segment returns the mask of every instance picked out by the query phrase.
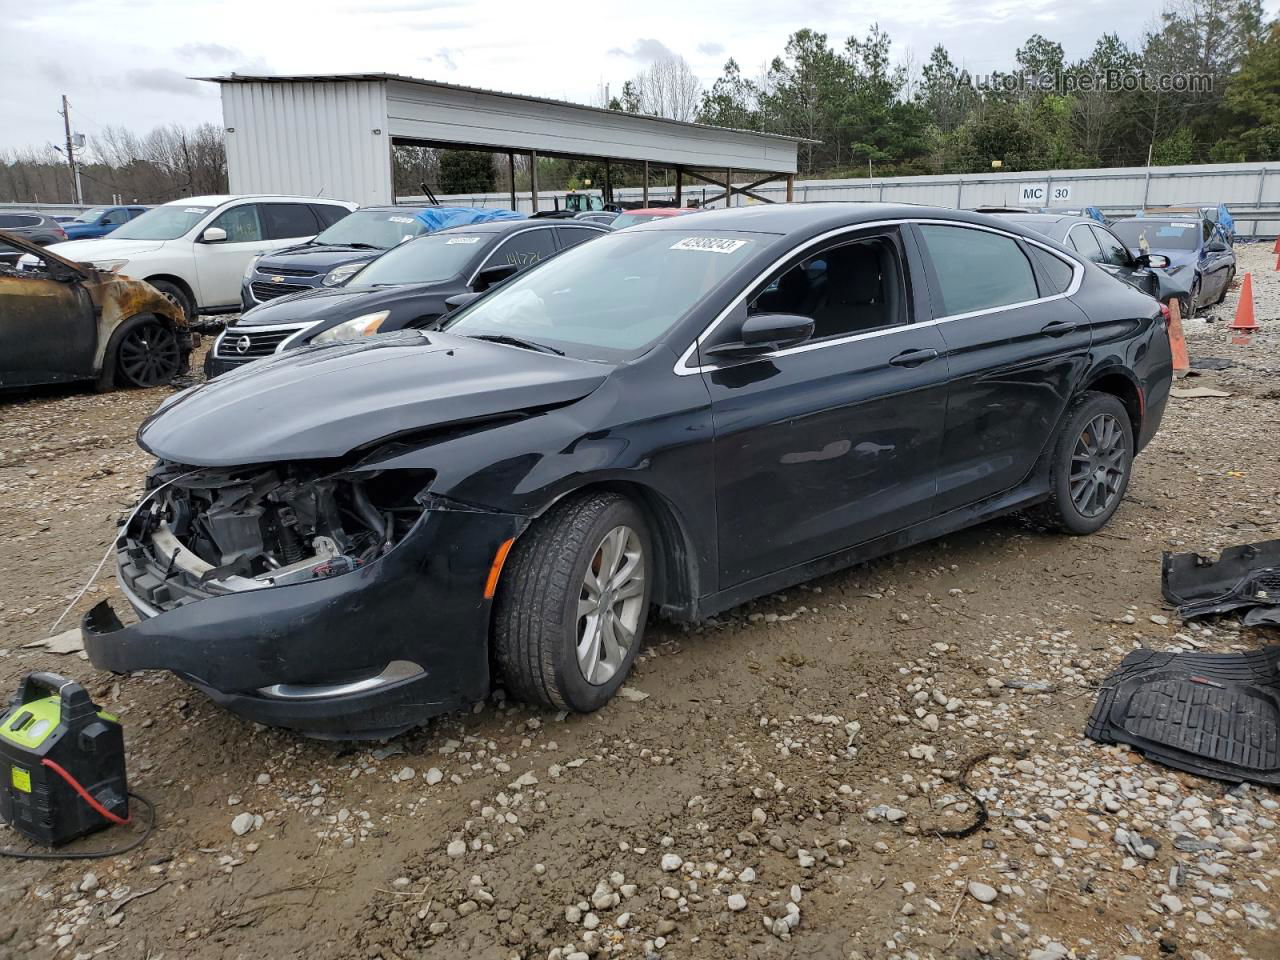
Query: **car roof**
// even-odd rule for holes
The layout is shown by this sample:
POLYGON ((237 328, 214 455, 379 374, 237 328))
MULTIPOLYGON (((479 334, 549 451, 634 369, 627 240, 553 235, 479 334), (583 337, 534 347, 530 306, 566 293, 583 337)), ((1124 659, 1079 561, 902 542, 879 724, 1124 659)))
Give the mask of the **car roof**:
POLYGON ((474 224, 449 227, 434 233, 457 232, 502 234, 514 232, 521 229, 556 226, 566 226, 592 228, 593 224, 568 218, 527 218, 516 220, 492 221, 474 224))
POLYGON ((1187 214, 1172 213, 1167 215, 1154 215, 1145 214, 1140 217, 1123 217, 1116 221, 1117 223, 1122 222, 1139 222, 1144 223, 1159 222, 1185 221, 1189 218, 1187 214))
POLYGON ((244 195, 229 195, 205 195, 182 198, 170 201, 162 205, 182 205, 219 206, 230 202, 251 199, 257 199, 309 203, 319 203, 343 206, 354 206, 351 202, 318 197, 305 197, 286 195, 254 194, 244 195))
POLYGON ((372 205, 359 207, 355 212, 364 212, 413 213, 420 212, 424 210, 431 209, 433 205, 427 204, 418 205, 396 204, 389 205, 372 205))
POLYGON ((708 231, 715 230, 784 234, 795 232, 818 233, 843 227, 886 220, 943 220, 980 226, 993 226, 1036 235, 1002 218, 951 208, 899 203, 844 201, 808 201, 794 203, 762 204, 726 209, 701 210, 696 217, 660 218, 632 226, 626 230, 708 231))
POLYGON ((665 216, 670 216, 696 212, 692 209, 687 208, 665 207, 642 207, 622 211, 622 214, 645 214, 665 216))

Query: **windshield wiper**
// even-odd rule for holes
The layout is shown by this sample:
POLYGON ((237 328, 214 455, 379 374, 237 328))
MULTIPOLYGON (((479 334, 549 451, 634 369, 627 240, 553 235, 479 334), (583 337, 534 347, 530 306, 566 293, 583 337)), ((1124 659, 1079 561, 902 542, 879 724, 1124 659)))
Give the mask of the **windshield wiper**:
POLYGON ((340 245, 349 247, 353 249, 365 249, 380 250, 384 249, 383 247, 373 244, 362 242, 348 242, 340 244, 340 245))
POLYGON ((509 335, 493 334, 480 334, 476 335, 468 335, 475 339, 507 344, 540 352, 549 353, 560 356, 565 356, 564 351, 547 345, 509 335))

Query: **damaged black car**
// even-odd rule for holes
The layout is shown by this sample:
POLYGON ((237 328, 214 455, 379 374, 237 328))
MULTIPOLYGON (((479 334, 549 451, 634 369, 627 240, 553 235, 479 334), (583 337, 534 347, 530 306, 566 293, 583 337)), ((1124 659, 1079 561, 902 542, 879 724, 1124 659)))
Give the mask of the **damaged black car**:
POLYGON ((495 288, 429 328, 316 344, 263 360, 171 397, 139 429, 139 444, 157 458, 144 497, 121 528, 115 546, 119 583, 140 620, 127 627, 105 603, 86 616, 86 649, 96 666, 115 671, 169 669, 235 713, 325 737, 383 737, 484 697, 496 682, 526 701, 585 712, 604 705, 627 677, 652 610, 681 621, 700 618, 841 567, 1019 509, 1073 535, 1103 527, 1121 504, 1135 456, 1157 431, 1171 382, 1170 346, 1158 303, 1046 238, 982 215, 915 207, 840 203, 748 207, 647 224, 584 244, 495 288))

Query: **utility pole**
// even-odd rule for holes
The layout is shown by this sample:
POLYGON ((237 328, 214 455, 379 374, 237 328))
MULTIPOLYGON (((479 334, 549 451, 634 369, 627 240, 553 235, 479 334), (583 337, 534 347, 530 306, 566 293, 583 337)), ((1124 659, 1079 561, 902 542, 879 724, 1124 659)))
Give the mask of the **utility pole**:
POLYGON ((75 201, 77 205, 83 204, 79 171, 75 160, 73 139, 70 125, 68 100, 65 93, 62 97, 62 109, 61 113, 64 119, 64 124, 66 140, 66 151, 72 177, 75 201))

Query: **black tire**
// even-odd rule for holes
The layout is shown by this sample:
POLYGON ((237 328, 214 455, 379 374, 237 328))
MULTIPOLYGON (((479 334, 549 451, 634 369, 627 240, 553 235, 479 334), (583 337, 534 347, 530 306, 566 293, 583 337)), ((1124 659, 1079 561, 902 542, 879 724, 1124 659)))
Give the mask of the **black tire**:
MULTIPOLYGON (((503 569, 495 601, 493 634, 496 662, 507 688, 518 700, 586 713, 597 710, 610 700, 626 678, 642 642, 650 598, 653 557, 650 537, 641 511, 623 496, 599 491, 572 497, 554 506, 517 540, 503 569), (606 539, 622 527, 634 533, 640 550, 639 620, 624 651, 619 643, 612 648, 618 662, 604 682, 589 682, 579 658, 580 638, 589 649, 590 614, 581 614, 581 604, 591 605, 586 579, 588 569, 601 562, 606 539)), ((637 608, 630 597, 607 607, 618 623, 617 606, 632 617, 637 608)), ((600 600, 613 603, 613 592, 609 589, 600 600)), ((623 553, 624 564, 631 562, 629 554, 623 553)))
POLYGON ((150 315, 140 315, 129 320, 120 328, 104 361, 104 368, 112 371, 114 384, 138 388, 149 388, 169 382, 185 370, 187 360, 178 337, 170 323, 150 315))
POLYGON ((1118 398, 1110 394, 1089 390, 1073 401, 1051 452, 1050 499, 1035 510, 1034 517, 1046 526, 1073 535, 1090 535, 1105 526, 1122 502, 1131 475, 1134 450, 1133 429, 1128 410, 1118 398), (1100 452, 1086 460, 1090 439, 1100 452), (1106 433, 1099 429, 1100 422, 1115 433, 1106 433), (1104 452, 1114 443, 1115 453, 1104 452))
POLYGON ((194 305, 190 298, 182 288, 171 282, 160 280, 149 281, 152 286, 180 309, 188 324, 193 326, 197 318, 194 305))

